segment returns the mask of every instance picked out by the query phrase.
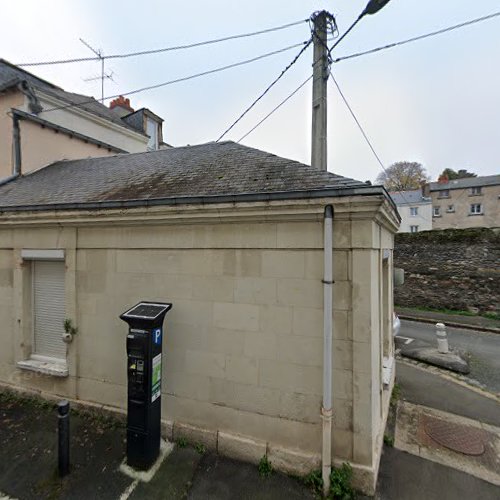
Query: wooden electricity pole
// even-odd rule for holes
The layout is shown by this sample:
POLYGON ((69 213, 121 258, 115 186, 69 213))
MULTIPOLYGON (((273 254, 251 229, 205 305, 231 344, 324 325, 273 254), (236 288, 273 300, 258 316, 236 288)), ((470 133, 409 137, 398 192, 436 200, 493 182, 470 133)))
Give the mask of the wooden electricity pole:
POLYGON ((324 10, 314 15, 312 19, 314 27, 313 30, 313 86, 312 109, 312 130, 311 153, 311 165, 321 170, 327 170, 327 84, 329 73, 327 38, 327 19, 328 13, 324 10))

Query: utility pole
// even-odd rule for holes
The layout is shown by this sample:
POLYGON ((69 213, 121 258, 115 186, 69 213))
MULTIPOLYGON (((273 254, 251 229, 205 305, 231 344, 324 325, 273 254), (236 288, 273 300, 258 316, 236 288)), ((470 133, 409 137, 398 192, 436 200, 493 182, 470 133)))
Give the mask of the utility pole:
POLYGON ((315 14, 312 19, 313 25, 313 86, 312 109, 312 130, 311 153, 311 165, 321 170, 327 170, 327 84, 329 73, 327 38, 327 21, 330 16, 326 11, 322 11, 315 14))

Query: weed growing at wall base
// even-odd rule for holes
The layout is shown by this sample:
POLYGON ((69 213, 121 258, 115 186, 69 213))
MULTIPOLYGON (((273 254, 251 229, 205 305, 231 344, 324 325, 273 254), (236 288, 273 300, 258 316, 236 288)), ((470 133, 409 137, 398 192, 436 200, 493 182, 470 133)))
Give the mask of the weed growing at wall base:
POLYGON ((333 469, 330 475, 330 490, 328 498, 338 500, 350 500, 355 499, 356 495, 351 485, 352 475, 352 467, 347 463, 343 463, 341 467, 333 469))
POLYGON ((271 463, 268 459, 266 455, 264 455, 261 459, 258 465, 258 470, 260 475, 265 478, 270 476, 273 472, 273 468, 271 463))
MULTIPOLYGON (((341 467, 332 469, 330 476, 330 489, 326 498, 330 500, 352 500, 356 498, 356 494, 351 485, 352 477, 352 468, 349 463, 343 463, 341 467)), ((319 469, 313 471, 303 478, 303 483, 310 487, 318 498, 323 498, 323 481, 321 471, 319 469)))

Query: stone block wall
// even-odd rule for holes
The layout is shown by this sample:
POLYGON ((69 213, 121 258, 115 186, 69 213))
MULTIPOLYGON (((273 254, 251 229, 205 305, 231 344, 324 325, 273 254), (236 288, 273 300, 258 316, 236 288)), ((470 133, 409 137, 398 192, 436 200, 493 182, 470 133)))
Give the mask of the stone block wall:
POLYGON ((484 229, 474 229, 430 231, 411 234, 398 234, 395 239, 394 266, 405 269, 405 284, 395 287, 395 305, 410 307, 430 307, 439 309, 466 310, 485 312, 500 312, 500 231, 484 229))
MULTIPOLYGON (((162 411, 167 436, 185 436, 240 458, 236 450, 248 448, 247 459, 256 460, 266 452, 283 470, 300 474, 319 465, 322 429, 321 417, 323 350, 323 212, 300 221, 280 219, 255 222, 161 223, 134 225, 116 223, 4 229, 0 231, 0 332, 6 348, 0 351, 0 383, 123 410, 126 406, 126 326, 118 316, 140 300, 172 301, 174 305, 166 317, 163 350, 162 411), (32 344, 31 311, 26 297, 30 291, 30 264, 21 257, 22 249, 57 249, 64 249, 66 269, 66 314, 80 330, 67 350, 68 378, 58 378, 19 370, 16 362, 29 358, 32 344)), ((382 275, 392 267, 392 232, 376 223, 371 213, 354 221, 348 215, 334 220, 333 357, 333 396, 334 418, 332 446, 336 462, 352 462, 357 488, 373 492, 380 455, 391 387, 382 385, 382 356, 392 357, 390 321, 392 314, 392 287, 381 287, 382 275)))

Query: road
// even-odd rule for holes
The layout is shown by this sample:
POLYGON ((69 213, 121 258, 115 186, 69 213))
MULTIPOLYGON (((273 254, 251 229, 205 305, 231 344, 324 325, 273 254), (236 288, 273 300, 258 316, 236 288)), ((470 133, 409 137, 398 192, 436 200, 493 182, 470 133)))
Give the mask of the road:
MULTIPOLYGON (((470 330, 449 327, 447 328, 449 347, 463 351, 467 351, 470 355, 470 366, 471 370, 469 377, 478 381, 489 390, 496 393, 500 393, 500 334, 470 330)), ((416 339, 436 345, 435 325, 411 321, 401 320, 401 325, 400 336, 416 339)))

